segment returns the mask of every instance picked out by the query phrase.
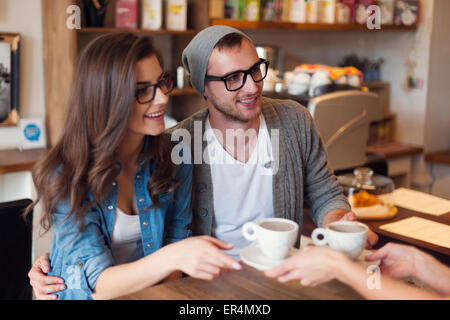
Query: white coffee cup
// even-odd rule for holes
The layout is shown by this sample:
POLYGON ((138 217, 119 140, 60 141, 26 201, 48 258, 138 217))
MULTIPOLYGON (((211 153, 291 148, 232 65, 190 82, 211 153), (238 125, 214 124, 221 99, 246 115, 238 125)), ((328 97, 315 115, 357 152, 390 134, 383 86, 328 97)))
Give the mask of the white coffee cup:
POLYGON ((354 260, 358 258, 362 251, 364 250, 368 232, 369 229, 367 225, 356 221, 336 221, 327 225, 326 228, 318 228, 313 231, 311 237, 315 245, 322 246, 327 244, 331 248, 345 253, 350 258, 354 260))
POLYGON ((297 223, 288 219, 278 218, 266 218, 255 223, 253 222, 245 223, 242 229, 243 236, 249 241, 253 241, 257 240, 258 245, 262 253, 268 258, 276 260, 280 260, 286 257, 296 242, 299 228, 297 223))

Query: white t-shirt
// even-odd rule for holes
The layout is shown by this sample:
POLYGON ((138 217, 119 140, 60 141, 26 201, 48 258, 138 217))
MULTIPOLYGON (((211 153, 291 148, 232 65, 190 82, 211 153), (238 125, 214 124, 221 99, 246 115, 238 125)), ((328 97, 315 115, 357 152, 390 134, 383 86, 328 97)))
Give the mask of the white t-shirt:
POLYGON ((143 253, 142 242, 142 237, 140 227, 139 215, 128 215, 118 208, 117 207, 116 217, 112 234, 112 250, 116 265, 132 262, 137 260, 142 257, 143 253))
POLYGON ((257 143, 247 163, 240 162, 232 157, 223 147, 213 132, 208 118, 206 122, 205 133, 208 143, 208 151, 213 187, 214 210, 215 214, 212 235, 221 240, 235 245, 234 249, 225 251, 229 255, 238 260, 240 251, 252 243, 242 237, 242 227, 247 222, 274 216, 273 207, 273 169, 271 165, 273 161, 272 147, 269 133, 263 116, 261 114, 257 143))

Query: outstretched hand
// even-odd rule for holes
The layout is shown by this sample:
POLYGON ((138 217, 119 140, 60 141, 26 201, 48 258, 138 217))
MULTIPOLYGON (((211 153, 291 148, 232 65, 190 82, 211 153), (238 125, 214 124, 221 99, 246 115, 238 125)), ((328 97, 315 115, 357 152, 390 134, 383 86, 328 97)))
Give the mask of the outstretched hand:
POLYGON ((341 260, 348 259, 345 255, 340 252, 333 250, 328 247, 308 246, 304 248, 297 254, 289 258, 282 264, 272 269, 265 271, 265 276, 276 278, 281 282, 286 282, 292 280, 299 280, 301 285, 306 286, 315 286, 332 280, 336 278, 336 263, 340 263, 341 260))
POLYGON ((208 236, 201 236, 197 237, 192 237, 170 245, 172 247, 173 253, 170 259, 174 266, 174 268, 182 271, 192 277, 207 280, 211 280, 217 278, 224 272, 231 270, 239 270, 243 268, 237 261, 225 254, 222 250, 229 250, 235 246, 232 244, 228 244, 215 238, 208 236))
POLYGON ((409 246, 391 243, 389 243, 384 246, 378 250, 364 258, 368 261, 372 261, 381 260, 380 265, 381 272, 387 276, 399 279, 413 276, 414 270, 414 266, 415 258, 419 251, 416 248, 409 246))

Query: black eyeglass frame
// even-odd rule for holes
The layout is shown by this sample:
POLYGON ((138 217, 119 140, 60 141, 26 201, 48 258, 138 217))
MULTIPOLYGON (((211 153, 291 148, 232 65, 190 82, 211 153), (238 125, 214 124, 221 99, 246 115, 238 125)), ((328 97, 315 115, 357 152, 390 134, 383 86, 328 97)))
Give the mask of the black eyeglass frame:
POLYGON ((149 103, 155 99, 156 93, 157 88, 159 87, 165 95, 166 95, 170 94, 173 90, 175 86, 174 81, 175 81, 173 76, 166 74, 164 74, 156 84, 147 85, 142 87, 138 89, 136 89, 135 94, 136 101, 140 104, 145 104, 149 103), (152 97, 151 99, 144 102, 141 102, 139 98, 138 91, 150 88, 151 87, 153 87, 153 92, 152 97), (168 80, 172 81, 171 82, 171 88, 166 92, 163 91, 161 86, 163 85, 164 81, 168 80))
POLYGON ((257 83, 263 81, 266 77, 268 73, 268 70, 270 62, 262 58, 260 58, 260 60, 247 70, 240 70, 234 71, 226 75, 221 77, 208 75, 205 76, 205 81, 223 81, 226 89, 231 92, 237 91, 241 89, 245 84, 247 79, 248 74, 252 77, 253 81, 257 83), (233 74, 240 73, 240 72, 244 73, 244 76, 243 81, 240 87, 236 89, 230 90, 227 85, 226 80, 226 78, 233 74), (265 64, 266 66, 266 72, 264 76, 259 80, 255 80, 252 75, 252 69, 261 64, 265 64))

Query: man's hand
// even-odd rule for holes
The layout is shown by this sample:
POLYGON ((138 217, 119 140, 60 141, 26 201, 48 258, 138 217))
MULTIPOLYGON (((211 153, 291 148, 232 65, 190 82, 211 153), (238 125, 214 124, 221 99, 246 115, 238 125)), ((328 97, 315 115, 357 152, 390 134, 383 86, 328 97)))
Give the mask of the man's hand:
POLYGON ((30 284, 33 288, 35 295, 38 300, 55 300, 59 297, 53 293, 66 289, 63 278, 49 276, 45 275, 50 271, 49 254, 45 253, 40 256, 34 263, 31 269, 28 274, 30 280, 30 284))
MULTIPOLYGON (((366 246, 366 249, 368 249, 375 245, 378 241, 379 236, 378 238, 377 234, 370 230, 370 228, 369 228, 367 236, 366 246)), ((357 221, 357 217, 355 213, 352 211, 348 212, 339 220, 348 221, 357 221)))
MULTIPOLYGON (((322 224, 324 228, 330 223, 336 221, 357 221, 357 217, 355 213, 352 211, 346 212, 348 211, 342 210, 331 210, 324 218, 322 224)), ((377 243, 378 239, 378 237, 374 232, 369 229, 368 232, 366 244, 366 249, 370 248, 377 243)))

